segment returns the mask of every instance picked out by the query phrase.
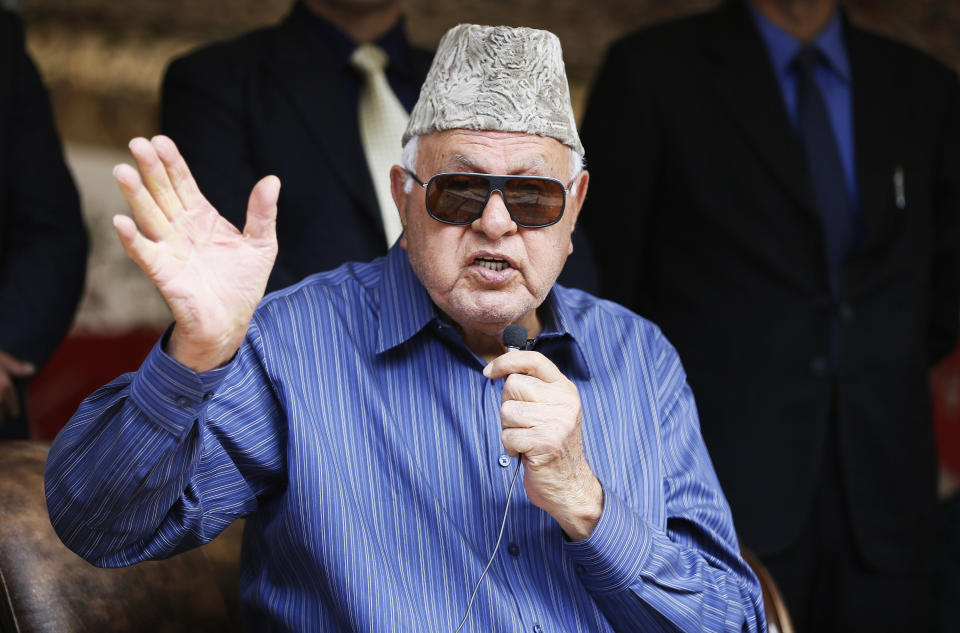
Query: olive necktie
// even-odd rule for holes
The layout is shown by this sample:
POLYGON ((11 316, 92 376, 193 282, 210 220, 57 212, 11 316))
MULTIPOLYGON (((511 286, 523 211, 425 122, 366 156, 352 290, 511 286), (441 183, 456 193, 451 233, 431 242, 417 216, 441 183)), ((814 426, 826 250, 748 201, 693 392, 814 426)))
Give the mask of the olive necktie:
POLYGON ((358 47, 351 57, 351 65, 363 74, 364 82, 360 94, 358 111, 361 140, 374 186, 388 246, 392 246, 403 230, 391 192, 389 171, 392 166, 401 162, 401 138, 408 122, 408 114, 390 87, 384 71, 389 61, 385 52, 375 45, 365 44, 358 47))

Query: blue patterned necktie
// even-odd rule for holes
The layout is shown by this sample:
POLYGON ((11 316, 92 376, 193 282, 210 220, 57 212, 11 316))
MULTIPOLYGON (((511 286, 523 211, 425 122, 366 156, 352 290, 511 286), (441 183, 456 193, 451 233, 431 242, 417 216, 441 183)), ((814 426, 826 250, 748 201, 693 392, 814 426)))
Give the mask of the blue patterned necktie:
POLYGON ((814 77, 814 71, 822 56, 818 49, 809 46, 802 49, 795 58, 792 65, 797 75, 797 130, 807 164, 816 203, 822 218, 826 248, 828 271, 831 294, 837 298, 842 267, 852 249, 855 237, 854 226, 854 209, 846 184, 842 162, 824 99, 814 77))

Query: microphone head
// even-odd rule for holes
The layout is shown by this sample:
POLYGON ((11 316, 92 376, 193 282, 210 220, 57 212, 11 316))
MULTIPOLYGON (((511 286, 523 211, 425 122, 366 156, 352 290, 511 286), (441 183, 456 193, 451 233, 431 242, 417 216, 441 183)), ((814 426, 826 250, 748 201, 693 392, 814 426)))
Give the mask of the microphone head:
POLYGON ((525 349, 527 341, 527 331, 523 326, 516 324, 509 324, 502 333, 502 343, 506 348, 525 349))

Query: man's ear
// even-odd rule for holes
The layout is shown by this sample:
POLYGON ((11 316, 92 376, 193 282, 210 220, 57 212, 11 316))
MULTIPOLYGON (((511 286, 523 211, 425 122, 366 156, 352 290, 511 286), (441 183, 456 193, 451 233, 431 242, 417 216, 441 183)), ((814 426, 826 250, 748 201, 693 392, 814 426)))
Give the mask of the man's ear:
POLYGON ((572 213, 573 224, 571 230, 575 226, 587 192, 589 181, 589 172, 584 169, 577 178, 575 183, 571 190, 574 194, 569 196, 567 206, 568 212, 572 213))
MULTIPOLYGON (((579 214, 586 196, 589 180, 589 174, 585 169, 577 178, 575 184, 571 187, 572 195, 570 195, 566 205, 567 209, 564 213, 571 213, 573 222, 570 227, 571 235, 573 234, 579 214)), ((571 238, 568 248, 568 257, 573 251, 573 243, 571 238)))
POLYGON ((400 242, 401 247, 406 248, 405 235, 407 224, 407 203, 410 195, 407 190, 410 177, 406 170, 398 165, 394 165, 391 169, 390 173, 391 185, 391 193, 399 214, 404 233, 401 235, 400 242))

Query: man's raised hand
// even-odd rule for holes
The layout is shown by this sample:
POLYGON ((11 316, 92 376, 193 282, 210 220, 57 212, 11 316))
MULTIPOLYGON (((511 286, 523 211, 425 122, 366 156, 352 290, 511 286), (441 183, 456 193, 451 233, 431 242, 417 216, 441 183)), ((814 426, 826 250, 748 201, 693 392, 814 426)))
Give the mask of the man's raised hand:
POLYGON ((176 321, 167 350, 176 360, 196 371, 201 372, 223 365, 233 357, 242 342, 255 308, 262 298, 277 252, 275 225, 280 182, 275 176, 266 176, 253 187, 248 204, 246 224, 242 234, 216 211, 201 193, 186 164, 172 140, 163 135, 152 139, 136 138, 129 145, 139 171, 124 163, 115 167, 114 176, 133 213, 133 218, 118 215, 112 219, 126 252, 148 276, 164 297, 176 321))

